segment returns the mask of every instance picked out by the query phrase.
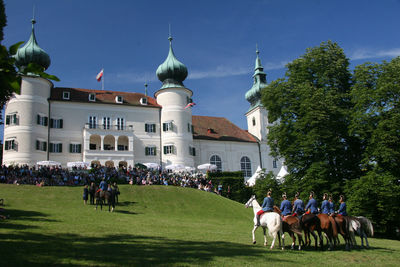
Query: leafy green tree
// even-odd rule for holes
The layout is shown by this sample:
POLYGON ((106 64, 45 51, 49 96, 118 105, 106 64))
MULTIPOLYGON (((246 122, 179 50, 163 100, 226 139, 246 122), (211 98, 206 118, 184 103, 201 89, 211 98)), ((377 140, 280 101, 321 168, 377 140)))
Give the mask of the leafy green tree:
POLYGON ((256 182, 253 188, 253 191, 260 205, 262 204, 263 200, 266 196, 268 191, 271 189, 272 191, 272 197, 274 200, 275 205, 279 204, 281 199, 281 192, 280 187, 272 172, 270 172, 264 177, 260 178, 256 180, 256 182))
POLYGON ((305 197, 311 190, 320 195, 324 192, 340 193, 345 180, 358 177, 358 168, 354 168, 359 162, 359 153, 356 153, 358 146, 358 139, 349 135, 348 128, 350 123, 349 114, 352 104, 350 100, 351 74, 348 68, 349 62, 341 48, 334 42, 323 42, 320 46, 308 49, 305 54, 287 65, 287 70, 284 78, 273 81, 262 93, 262 102, 268 111, 268 119, 274 125, 269 127, 268 142, 271 148, 273 156, 284 158, 290 174, 285 180, 291 182, 290 186, 285 181, 283 188, 287 187, 291 188, 291 194, 295 191, 302 191, 305 197))

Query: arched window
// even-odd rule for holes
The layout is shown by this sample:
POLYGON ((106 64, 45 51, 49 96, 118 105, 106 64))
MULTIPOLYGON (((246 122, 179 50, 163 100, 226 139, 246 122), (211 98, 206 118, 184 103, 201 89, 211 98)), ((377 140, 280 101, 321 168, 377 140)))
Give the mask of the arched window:
POLYGON ((213 164, 217 166, 217 171, 222 171, 222 163, 221 159, 218 155, 214 155, 212 156, 211 156, 210 160, 210 164, 213 164))
POLYGON ((241 159, 241 170, 243 173, 245 178, 246 177, 251 177, 252 173, 251 168, 251 163, 250 159, 246 156, 243 156, 241 159))

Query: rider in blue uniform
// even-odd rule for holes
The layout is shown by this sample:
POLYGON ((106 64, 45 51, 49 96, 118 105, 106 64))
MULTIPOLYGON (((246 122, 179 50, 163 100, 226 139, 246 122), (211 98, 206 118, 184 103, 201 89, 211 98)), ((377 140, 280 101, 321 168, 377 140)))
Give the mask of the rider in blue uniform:
POLYGON ((281 214, 284 216, 291 214, 292 208, 292 206, 289 200, 287 200, 287 197, 285 192, 282 196, 283 200, 281 203, 280 210, 281 208, 281 214))
POLYGON ((339 210, 337 212, 338 214, 343 216, 347 216, 346 205, 345 200, 344 202, 344 197, 342 194, 340 197, 340 203, 339 210))
POLYGON ((298 191, 295 195, 295 200, 293 206, 293 211, 292 209, 293 216, 297 216, 295 215, 301 216, 305 211, 304 207, 304 203, 299 197, 299 193, 298 191))
POLYGON ((107 183, 104 178, 103 178, 99 185, 99 187, 102 191, 106 191, 108 187, 107 183))
POLYGON ((332 215, 334 214, 334 204, 333 199, 331 194, 329 197, 329 214, 332 215))
POLYGON ((324 214, 329 214, 330 212, 329 213, 330 208, 330 204, 327 198, 328 198, 328 194, 324 192, 323 199, 321 206, 321 213, 324 214))
POLYGON ((318 207, 317 202, 314 198, 314 193, 312 192, 310 192, 310 195, 309 200, 307 204, 305 209, 310 212, 306 212, 308 213, 315 214, 318 214, 318 207))
POLYGON ((257 226, 260 226, 260 216, 265 212, 271 212, 273 211, 274 201, 272 197, 271 196, 272 193, 270 189, 267 193, 267 195, 264 199, 263 203, 261 207, 262 208, 261 210, 257 212, 256 216, 257 220, 257 226))

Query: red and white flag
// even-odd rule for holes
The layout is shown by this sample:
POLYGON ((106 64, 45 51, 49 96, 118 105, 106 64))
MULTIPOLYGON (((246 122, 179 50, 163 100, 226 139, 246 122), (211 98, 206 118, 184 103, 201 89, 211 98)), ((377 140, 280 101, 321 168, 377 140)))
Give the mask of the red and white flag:
POLYGON ((103 69, 101 69, 101 71, 97 74, 96 78, 98 82, 100 82, 102 77, 103 77, 103 69))
POLYGON ((184 108, 185 109, 191 107, 193 107, 195 104, 196 106, 196 104, 192 102, 192 103, 187 104, 184 108))

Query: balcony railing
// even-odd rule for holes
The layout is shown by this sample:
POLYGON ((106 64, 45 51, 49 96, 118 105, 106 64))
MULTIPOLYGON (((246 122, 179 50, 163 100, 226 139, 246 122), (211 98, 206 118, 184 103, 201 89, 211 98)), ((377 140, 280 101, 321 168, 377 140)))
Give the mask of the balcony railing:
POLYGON ((108 125, 94 124, 86 123, 85 126, 86 129, 95 129, 109 131, 133 131, 133 125, 108 125))

